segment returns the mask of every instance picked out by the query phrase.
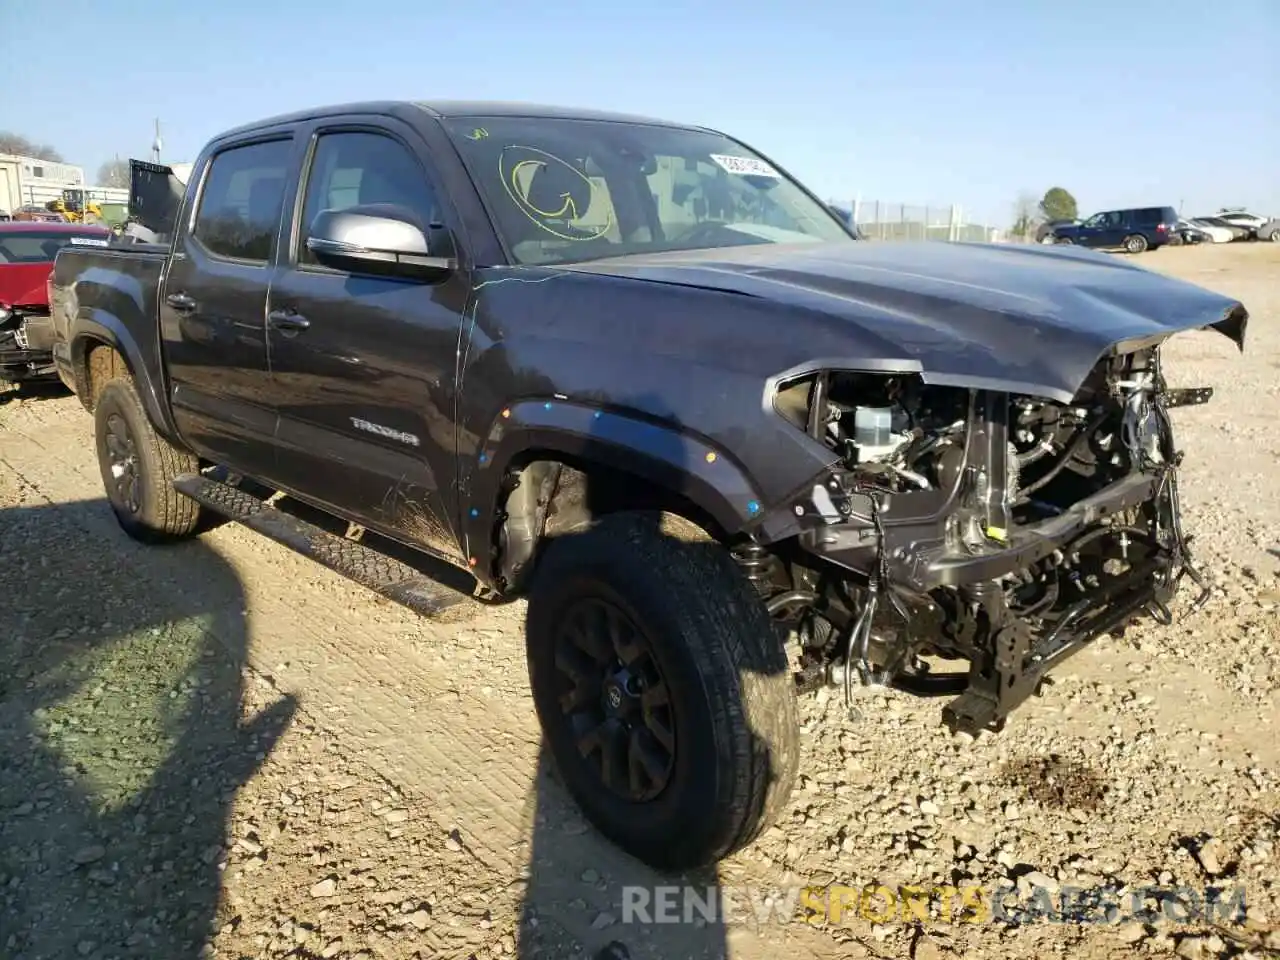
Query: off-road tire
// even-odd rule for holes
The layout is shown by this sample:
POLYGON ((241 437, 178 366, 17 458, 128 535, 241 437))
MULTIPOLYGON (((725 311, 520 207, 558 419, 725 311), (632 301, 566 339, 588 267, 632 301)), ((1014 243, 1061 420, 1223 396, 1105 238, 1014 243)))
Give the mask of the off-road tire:
POLYGON ((547 744, 566 787, 590 821, 622 849, 659 870, 686 870, 715 862, 750 843, 775 820, 789 796, 797 771, 799 755, 795 686, 781 634, 726 549, 693 524, 670 514, 630 512, 613 514, 550 542, 531 581, 526 630, 528 664, 533 697, 547 744), (610 792, 599 775, 579 753, 559 700, 563 681, 556 668, 555 640, 562 615, 575 601, 602 596, 622 610, 644 634, 665 679, 675 723, 675 744, 670 777, 660 794, 638 803, 610 792))
POLYGON ((1125 238, 1124 243, 1124 248, 1128 253, 1136 255, 1148 250, 1149 244, 1146 238, 1140 234, 1134 234, 1125 238))
POLYGON ((155 433, 133 383, 129 378, 115 378, 102 385, 94 406, 96 451, 107 497, 122 529, 131 537, 142 542, 153 543, 185 538, 195 532, 200 520, 200 509, 197 502, 173 489, 172 482, 179 474, 197 472, 199 467, 197 458, 174 447, 155 433), (108 434, 112 428, 119 430, 121 423, 132 441, 137 485, 137 510, 126 503, 118 487, 108 446, 108 434))

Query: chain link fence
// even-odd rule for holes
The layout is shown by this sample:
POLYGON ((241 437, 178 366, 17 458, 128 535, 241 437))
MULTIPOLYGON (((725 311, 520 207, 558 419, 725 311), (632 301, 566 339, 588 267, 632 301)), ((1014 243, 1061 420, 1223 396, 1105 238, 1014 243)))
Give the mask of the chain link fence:
POLYGON ((833 201, 835 205, 852 212, 852 220, 862 234, 871 239, 882 240, 928 240, 994 242, 1005 240, 1004 231, 992 226, 967 222, 960 205, 917 205, 858 198, 849 203, 833 201))

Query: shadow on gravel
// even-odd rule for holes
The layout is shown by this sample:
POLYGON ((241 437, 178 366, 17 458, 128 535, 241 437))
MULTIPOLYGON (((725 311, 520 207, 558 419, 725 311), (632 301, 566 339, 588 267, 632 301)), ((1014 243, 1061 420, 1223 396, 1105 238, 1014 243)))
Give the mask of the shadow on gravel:
POLYGON ((215 929, 230 804, 291 722, 297 702, 285 696, 251 719, 242 720, 242 673, 246 644, 243 591, 234 571, 198 539, 166 548, 143 548, 120 533, 104 500, 0 510, 0 567, 6 574, 0 598, 0 932, 0 955, 11 960, 138 957, 195 960, 215 929))
POLYGON ((562 784, 544 741, 539 757, 528 885, 519 916, 520 932, 517 956, 522 960, 714 960, 728 956, 727 929, 719 917, 699 924, 700 906, 686 923, 682 915, 686 889, 702 899, 719 889, 719 876, 714 867, 677 876, 664 875, 626 854, 587 823, 562 784), (669 897, 670 911, 680 918, 680 923, 644 923, 641 909, 633 917, 625 907, 629 896, 632 904, 654 913, 662 887, 680 887, 680 894, 669 897))
POLYGON ((37 381, 28 383, 16 384, 0 381, 0 406, 10 403, 26 400, 55 399, 70 396, 71 392, 59 381, 37 381))

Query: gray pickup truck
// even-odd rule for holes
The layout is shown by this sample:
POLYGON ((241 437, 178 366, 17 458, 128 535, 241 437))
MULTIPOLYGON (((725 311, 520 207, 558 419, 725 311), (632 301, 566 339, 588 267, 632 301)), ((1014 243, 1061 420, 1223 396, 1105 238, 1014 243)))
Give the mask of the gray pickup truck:
POLYGON ((1247 314, 1240 303, 1091 251, 1034 245, 869 243, 772 160, 723 133, 642 118, 499 103, 367 103, 306 111, 225 132, 202 150, 185 184, 147 168, 138 222, 164 240, 59 253, 52 281, 57 370, 96 419, 97 455, 109 500, 124 530, 147 541, 194 535, 202 509, 232 517, 430 616, 470 596, 489 603, 527 597, 527 659, 536 710, 567 787, 600 830, 643 860, 668 869, 712 862, 747 843, 777 816, 799 767, 795 698, 821 684, 883 685, 952 698, 941 714, 955 730, 997 729, 1064 656, 1144 615, 1164 619, 1183 575, 1202 586, 1181 531, 1171 405, 1208 400, 1210 391, 1169 389, 1160 365, 1160 343, 1177 332, 1211 327, 1243 345, 1247 314), (466 576, 456 590, 431 573, 429 557, 466 576), (310 521, 285 508, 279 496, 308 506, 310 521))

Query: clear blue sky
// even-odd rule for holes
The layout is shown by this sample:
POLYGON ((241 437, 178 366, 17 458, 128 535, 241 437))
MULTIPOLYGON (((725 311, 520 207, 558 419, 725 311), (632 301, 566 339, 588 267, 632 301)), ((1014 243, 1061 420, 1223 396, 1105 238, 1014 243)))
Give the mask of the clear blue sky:
POLYGON ((92 176, 105 158, 148 155, 154 117, 161 117, 165 160, 192 160, 206 138, 226 127, 298 107, 369 98, 490 98, 540 101, 629 111, 716 126, 761 148, 826 197, 963 205, 972 218, 1007 225, 1016 195, 1062 184, 1076 195, 1084 213, 1111 206, 1181 202, 1190 215, 1233 204, 1280 216, 1280 0, 791 0, 783 2, 704 0, 483 2, 316 0, 169 0, 59 0, 53 20, 45 3, 0 0, 0 34, 8 51, 0 126, 53 145, 92 176))

